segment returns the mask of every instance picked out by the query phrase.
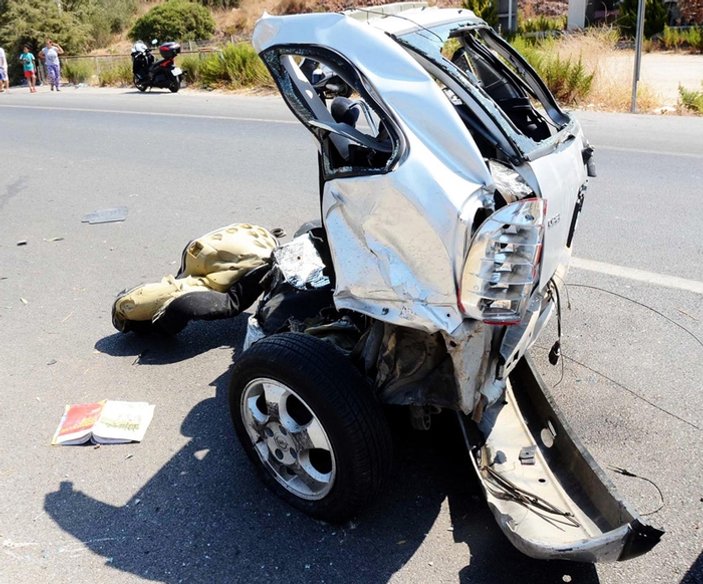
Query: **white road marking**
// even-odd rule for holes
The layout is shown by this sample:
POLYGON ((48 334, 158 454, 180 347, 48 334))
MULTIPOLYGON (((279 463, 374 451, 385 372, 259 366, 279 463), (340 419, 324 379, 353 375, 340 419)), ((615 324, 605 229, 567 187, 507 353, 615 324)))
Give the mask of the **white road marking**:
POLYGON ((572 257, 570 264, 573 268, 596 272, 636 281, 692 292, 703 295, 703 282, 632 268, 582 258, 572 257))
POLYGON ((599 145, 594 145, 596 152, 603 150, 609 150, 613 151, 634 153, 652 155, 660 155, 691 158, 698 159, 703 159, 703 154, 687 152, 679 152, 659 150, 643 149, 611 146, 599 145))
POLYGON ((88 108, 66 107, 36 106, 38 105, 18 105, 0 104, 0 108, 26 109, 35 110, 58 111, 102 113, 147 116, 170 117, 237 121, 263 123, 272 123, 297 125, 300 123, 296 120, 288 120, 230 116, 223 116, 199 114, 178 113, 166 112, 150 112, 127 110, 119 110, 88 108))

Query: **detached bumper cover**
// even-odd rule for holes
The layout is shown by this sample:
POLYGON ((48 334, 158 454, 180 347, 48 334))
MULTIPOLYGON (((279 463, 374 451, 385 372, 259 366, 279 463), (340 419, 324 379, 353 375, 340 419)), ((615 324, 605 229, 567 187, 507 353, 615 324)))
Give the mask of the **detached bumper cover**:
POLYGON ((505 399, 487 409, 478 432, 465 417, 461 416, 462 424, 472 455, 472 462, 481 481, 489 506, 502 530, 514 546, 527 555, 539 559, 554 559, 594 562, 622 561, 644 554, 657 544, 664 532, 645 523, 635 510, 619 495, 614 486, 564 420, 530 359, 526 357, 518 363, 511 375, 505 399))

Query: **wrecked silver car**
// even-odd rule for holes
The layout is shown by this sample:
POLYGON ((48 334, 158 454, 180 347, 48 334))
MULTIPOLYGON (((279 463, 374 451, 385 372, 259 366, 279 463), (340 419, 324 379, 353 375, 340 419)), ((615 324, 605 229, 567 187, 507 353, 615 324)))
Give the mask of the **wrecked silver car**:
MULTIPOLYGON (((189 318, 213 318, 240 313, 264 293, 248 326, 245 350, 234 365, 230 394, 232 419, 240 441, 265 482, 277 494, 305 513, 329 521, 343 521, 363 509, 381 490, 391 465, 391 443, 382 405, 407 406, 414 427, 427 428, 438 410, 455 410, 490 508, 504 533, 518 549, 535 558, 593 561, 623 560, 645 553, 658 542, 662 532, 648 525, 623 500, 560 416, 526 353, 553 314, 560 318, 560 296, 589 175, 594 176, 592 151, 576 119, 562 110, 532 68, 493 30, 467 10, 428 8, 416 4, 386 6, 344 13, 262 17, 252 39, 291 111, 316 139, 319 151, 321 221, 303 226, 290 242, 280 245, 254 225, 235 225, 189 244, 169 299, 149 314, 150 324, 178 330, 189 318), (220 253, 213 265, 223 274, 232 260, 238 275, 226 284, 188 269, 188 258, 220 253), (227 236, 244 230, 258 242, 253 254, 240 246, 227 256, 227 236), (180 284, 195 276, 197 290, 180 284), (241 258, 254 259, 242 270, 241 258)), ((112 317, 119 329, 127 331, 137 292, 131 290, 112 317)), ((558 339, 549 358, 559 359, 558 339)))

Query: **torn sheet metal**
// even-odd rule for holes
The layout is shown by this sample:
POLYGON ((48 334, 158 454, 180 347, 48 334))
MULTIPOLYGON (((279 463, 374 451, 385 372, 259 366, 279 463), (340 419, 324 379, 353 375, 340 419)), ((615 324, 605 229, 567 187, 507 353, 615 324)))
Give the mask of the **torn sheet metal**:
POLYGON ((126 220, 128 213, 128 208, 123 206, 119 207, 97 210, 83 216, 81 223, 97 224, 113 222, 120 222, 126 220))

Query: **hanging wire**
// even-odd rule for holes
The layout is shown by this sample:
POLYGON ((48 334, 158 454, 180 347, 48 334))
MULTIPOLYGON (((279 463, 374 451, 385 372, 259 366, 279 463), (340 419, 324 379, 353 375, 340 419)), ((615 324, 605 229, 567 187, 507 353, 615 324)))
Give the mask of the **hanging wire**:
POLYGON ((635 300, 624 295, 591 285, 570 283, 568 286, 579 288, 583 288, 590 289, 605 293, 633 303, 646 309, 658 315, 679 328, 685 332, 697 342, 703 348, 703 341, 687 328, 659 311, 641 302, 635 300))
POLYGON ((641 516, 647 516, 655 514, 663 508, 665 504, 663 493, 657 484, 649 478, 638 475, 624 468, 610 465, 607 467, 613 471, 627 477, 636 478, 649 483, 657 490, 660 500, 660 505, 655 510, 644 513, 640 513, 641 516))

